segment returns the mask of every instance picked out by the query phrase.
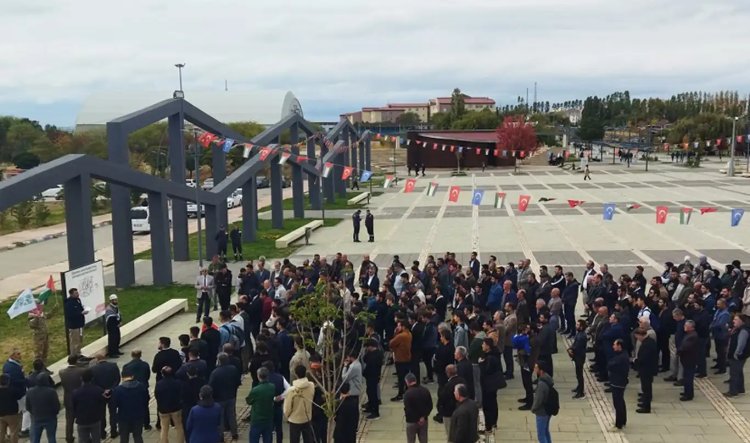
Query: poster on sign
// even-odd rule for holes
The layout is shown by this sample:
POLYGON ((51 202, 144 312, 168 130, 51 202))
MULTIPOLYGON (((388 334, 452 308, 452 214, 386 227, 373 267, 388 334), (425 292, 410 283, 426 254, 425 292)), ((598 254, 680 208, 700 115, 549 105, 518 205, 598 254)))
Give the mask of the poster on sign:
POLYGON ((104 279, 103 278, 103 265, 101 260, 87 265, 61 273, 61 280, 63 284, 63 295, 68 298, 68 291, 73 288, 77 288, 85 313, 85 320, 87 324, 104 315, 106 308, 104 279))

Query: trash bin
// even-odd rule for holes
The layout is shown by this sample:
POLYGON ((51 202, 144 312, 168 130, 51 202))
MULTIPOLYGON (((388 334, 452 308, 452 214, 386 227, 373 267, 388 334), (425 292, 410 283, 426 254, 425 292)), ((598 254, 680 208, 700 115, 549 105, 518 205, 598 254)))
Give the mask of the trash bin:
POLYGON ((306 227, 305 230, 305 244, 308 245, 309 245, 309 240, 312 232, 312 228, 308 227, 306 227))

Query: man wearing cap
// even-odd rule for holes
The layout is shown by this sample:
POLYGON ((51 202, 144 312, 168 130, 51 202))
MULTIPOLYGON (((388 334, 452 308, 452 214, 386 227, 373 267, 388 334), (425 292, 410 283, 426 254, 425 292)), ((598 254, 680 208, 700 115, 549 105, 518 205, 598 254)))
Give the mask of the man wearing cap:
POLYGON ((374 242, 374 215, 370 212, 369 208, 368 210, 366 210, 365 224, 368 234, 369 238, 368 242, 374 242))
POLYGON ((216 240, 218 250, 218 254, 222 261, 226 261, 227 248, 229 235, 228 234, 225 226, 222 225, 217 233, 215 237, 215 242, 216 240))
POLYGON ((360 242, 359 237, 360 228, 361 220, 361 210, 358 210, 353 213, 352 217, 353 227, 353 241, 356 242, 360 242))
POLYGON ((105 319, 108 341, 108 349, 107 353, 109 358, 116 358, 123 354, 119 350, 121 339, 120 329, 121 319, 118 303, 118 296, 115 294, 111 294, 109 298, 110 302, 105 312, 105 319))

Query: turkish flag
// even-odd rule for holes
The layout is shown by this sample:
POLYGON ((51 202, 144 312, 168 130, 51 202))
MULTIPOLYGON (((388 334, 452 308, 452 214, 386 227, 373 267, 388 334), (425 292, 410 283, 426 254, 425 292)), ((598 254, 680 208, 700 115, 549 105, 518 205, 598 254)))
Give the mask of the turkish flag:
POLYGON ((259 158, 261 161, 265 161, 265 160, 271 152, 271 148, 265 147, 261 149, 259 153, 259 158))
POLYGON ((659 224, 665 224, 668 212, 668 207, 666 206, 657 206, 656 209, 656 223, 659 224))
POLYGON ((530 200, 531 196, 527 195, 520 195, 519 197, 518 208, 520 212, 524 212, 527 210, 530 200))
POLYGON ((570 155, 570 151, 566 150, 564 152, 564 158, 567 159, 568 159, 570 155))
POLYGON ((519 151, 519 155, 521 159, 525 158, 526 154, 526 152, 522 150, 523 151, 519 151))
POLYGON ((701 215, 708 213, 710 213, 717 212, 717 208, 711 207, 701 207, 700 210, 701 215))
POLYGON ((350 178, 352 174, 353 170, 353 167, 349 166, 345 166, 342 172, 341 180, 346 180, 350 178))
POLYGON ((211 142, 215 141, 218 137, 215 135, 208 132, 205 132, 198 136, 198 140, 201 145, 205 148, 207 148, 210 146, 211 142))
POLYGON ((494 151, 494 155, 495 157, 499 157, 500 153, 500 150, 499 149, 495 149, 494 151))
POLYGON ((476 150, 475 150, 477 155, 481 155, 481 150, 480 148, 476 148, 476 150))
POLYGON ((405 188, 404 189, 404 193, 410 193, 414 191, 416 183, 416 179, 411 178, 406 180, 405 188))
POLYGON ((458 201, 458 198, 461 190, 460 186, 451 186, 449 190, 449 201, 454 202, 454 203, 458 201))
POLYGON ((583 204, 585 202, 581 200, 568 200, 568 203, 571 208, 574 208, 583 204))

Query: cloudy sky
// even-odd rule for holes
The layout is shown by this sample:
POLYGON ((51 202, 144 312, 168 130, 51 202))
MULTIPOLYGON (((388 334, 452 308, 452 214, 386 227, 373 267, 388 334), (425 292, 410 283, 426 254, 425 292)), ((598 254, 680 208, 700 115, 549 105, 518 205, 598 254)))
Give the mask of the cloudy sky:
POLYGON ((225 78, 231 90, 290 89, 301 99, 307 117, 314 120, 336 119, 339 113, 394 101, 422 100, 449 93, 456 86, 468 94, 492 96, 500 105, 512 103, 537 81, 539 100, 557 101, 628 89, 635 96, 667 96, 682 91, 732 89, 748 94, 750 1, 744 0, 385 0, 372 1, 354 0, 130 0, 121 2, 86 0, 0 0, 0 114, 26 116, 49 123, 71 126, 83 99, 98 91, 163 91, 167 98, 177 86, 176 62, 185 62, 184 90, 223 90, 225 78))

